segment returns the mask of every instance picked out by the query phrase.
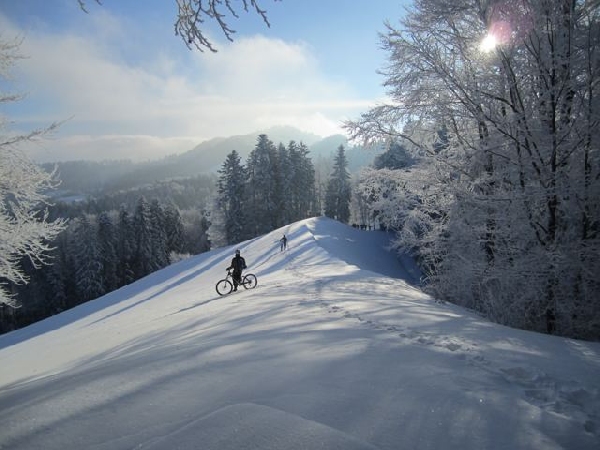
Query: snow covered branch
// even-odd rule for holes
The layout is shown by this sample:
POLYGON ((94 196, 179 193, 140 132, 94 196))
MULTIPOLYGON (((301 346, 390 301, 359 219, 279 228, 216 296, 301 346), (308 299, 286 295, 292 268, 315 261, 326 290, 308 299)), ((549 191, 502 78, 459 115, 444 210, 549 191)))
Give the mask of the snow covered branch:
MULTIPOLYGON (((51 242, 64 227, 65 221, 60 219, 49 221, 46 206, 46 193, 57 185, 55 174, 46 172, 27 157, 19 148, 19 143, 34 140, 55 129, 59 124, 53 124, 44 130, 35 130, 25 135, 6 134, 6 125, 3 121, 0 126, 0 189, 0 304, 16 305, 15 299, 11 295, 7 287, 9 283, 18 284, 29 281, 21 266, 22 259, 26 257, 35 268, 47 263, 51 242)), ((7 78, 8 69, 18 58, 17 52, 18 42, 10 42, 0 39, 0 64, 2 78, 7 78)), ((2 102, 17 100, 19 96, 4 95, 2 102)))
MULTIPOLYGON (((596 130, 600 119, 598 93, 600 41, 596 38, 600 19, 585 2, 539 0, 494 2, 423 0, 417 2, 397 29, 389 25, 381 43, 390 54, 383 73, 391 102, 366 111, 358 120, 346 124, 353 138, 369 142, 402 139, 419 159, 419 167, 402 174, 402 191, 392 191, 372 206, 386 212, 388 222, 399 228, 399 242, 417 248, 422 261, 427 261, 430 287, 438 296, 481 311, 494 320, 514 326, 545 331, 547 311, 556 317, 556 332, 572 336, 600 338, 600 283, 586 267, 600 273, 600 260, 591 254, 600 254, 600 139, 596 130), (412 232, 407 220, 417 218, 417 233, 412 232), (406 204, 407 193, 420 200, 406 204)), ((398 184, 397 174, 380 173, 370 181, 390 177, 391 185, 398 184)))

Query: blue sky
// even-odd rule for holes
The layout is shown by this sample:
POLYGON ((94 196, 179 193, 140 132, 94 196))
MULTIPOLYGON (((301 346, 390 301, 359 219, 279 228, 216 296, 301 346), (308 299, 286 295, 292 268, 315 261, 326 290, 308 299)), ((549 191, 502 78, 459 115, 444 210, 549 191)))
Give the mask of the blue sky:
POLYGON ((378 33, 384 31, 384 20, 397 23, 403 14, 408 0, 374 0, 367 3, 344 0, 261 0, 260 5, 268 11, 269 29, 255 13, 242 14, 229 22, 236 31, 234 43, 228 42, 214 24, 207 24, 206 29, 219 53, 190 51, 174 33, 176 0, 103 0, 102 6, 87 0, 89 14, 80 11, 76 0, 0 0, 0 25, 3 38, 22 37, 21 53, 27 57, 14 68, 10 90, 27 94, 24 100, 4 107, 2 113, 10 118, 15 130, 28 130, 44 126, 54 121, 67 120, 53 136, 28 148, 28 152, 38 161, 129 158, 136 160, 154 159, 167 154, 183 152, 209 138, 249 133, 278 125, 290 125, 323 136, 341 132, 340 121, 357 117, 384 98, 383 78, 375 72, 385 64, 386 53, 380 49, 378 33))

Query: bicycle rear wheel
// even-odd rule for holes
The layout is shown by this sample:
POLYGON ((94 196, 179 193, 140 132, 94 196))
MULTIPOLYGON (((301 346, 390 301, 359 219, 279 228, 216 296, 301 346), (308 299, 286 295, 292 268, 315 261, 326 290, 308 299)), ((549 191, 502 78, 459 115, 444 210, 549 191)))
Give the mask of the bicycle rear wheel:
POLYGON ((257 279, 255 275, 253 274, 248 274, 244 276, 243 281, 242 283, 245 289, 251 289, 256 287, 257 283, 257 279))
POLYGON ((233 287, 232 283, 228 280, 227 279, 223 279, 216 283, 216 290, 218 294, 222 296, 228 294, 232 291, 233 287))

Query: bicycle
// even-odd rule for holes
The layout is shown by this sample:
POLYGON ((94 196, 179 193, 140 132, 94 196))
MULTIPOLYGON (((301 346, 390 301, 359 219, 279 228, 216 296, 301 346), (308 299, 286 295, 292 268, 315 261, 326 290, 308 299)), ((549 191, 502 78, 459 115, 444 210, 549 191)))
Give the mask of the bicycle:
MULTIPOLYGON (((226 278, 218 281, 216 285, 216 290, 218 294, 222 296, 228 294, 232 292, 234 286, 232 281, 233 277, 233 270, 228 270, 226 278)), ((253 274, 249 273, 249 274, 244 275, 240 283, 238 283, 238 286, 244 286, 245 289, 252 289, 256 287, 257 283, 257 277, 253 274)))

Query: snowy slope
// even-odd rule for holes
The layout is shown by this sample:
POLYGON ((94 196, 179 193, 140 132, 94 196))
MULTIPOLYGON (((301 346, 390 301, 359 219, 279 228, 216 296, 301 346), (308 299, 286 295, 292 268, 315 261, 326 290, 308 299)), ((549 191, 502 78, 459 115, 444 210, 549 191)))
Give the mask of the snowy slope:
POLYGON ((219 298, 213 286, 223 276, 235 248, 220 249, 180 262, 99 299, 0 338, 0 449, 437 449, 600 449, 600 345, 510 329, 492 324, 456 306, 437 303, 412 285, 419 273, 409 260, 398 261, 386 248, 388 237, 385 233, 359 231, 325 218, 298 222, 239 246, 260 286, 219 298), (288 251, 280 253, 277 242, 284 232, 289 238, 288 251))

